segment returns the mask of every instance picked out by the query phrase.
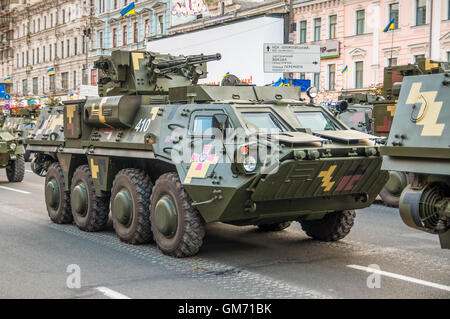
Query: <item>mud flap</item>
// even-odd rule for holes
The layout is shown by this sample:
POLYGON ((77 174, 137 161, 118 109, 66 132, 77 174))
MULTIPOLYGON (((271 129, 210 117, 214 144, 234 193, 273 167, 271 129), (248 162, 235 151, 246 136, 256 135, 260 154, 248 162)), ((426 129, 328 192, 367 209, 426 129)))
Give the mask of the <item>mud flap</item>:
POLYGON ((442 250, 443 249, 450 249, 450 229, 443 233, 439 235, 439 237, 442 250))

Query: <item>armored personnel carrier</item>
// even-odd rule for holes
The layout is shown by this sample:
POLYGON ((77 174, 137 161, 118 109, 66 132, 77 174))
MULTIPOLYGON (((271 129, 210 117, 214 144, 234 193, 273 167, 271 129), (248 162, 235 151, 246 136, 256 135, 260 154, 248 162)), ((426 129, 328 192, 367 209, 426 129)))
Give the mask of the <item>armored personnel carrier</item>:
MULTIPOLYGON (((18 108, 19 107, 10 109, 9 116, 6 117, 2 126, 4 130, 6 130, 12 134, 15 138, 24 140, 32 135, 39 115, 40 107, 32 107, 18 108)), ((24 144, 25 150, 24 158, 27 163, 30 158, 31 154, 29 150, 27 150, 27 146, 28 145, 24 144)))
MULTIPOLYGON (((23 180, 25 172, 25 163, 24 159, 25 149, 23 144, 23 140, 14 136, 7 130, 1 127, 0 128, 0 169, 5 168, 8 181, 13 182, 20 182, 23 180)), ((5 121, 7 121, 8 117, 5 117, 5 121)))
POLYGON ((31 150, 38 153, 31 165, 34 172, 45 177, 45 199, 49 217, 56 223, 74 223, 83 231, 98 231, 105 227, 110 210, 115 232, 122 241, 133 244, 141 244, 154 240, 163 253, 177 257, 195 255, 202 245, 206 223, 221 222, 237 225, 257 225, 262 231, 279 231, 289 226, 292 221, 299 221, 308 235, 319 240, 336 241, 346 236, 353 225, 356 209, 370 206, 387 180, 388 174, 382 171, 377 137, 348 129, 322 106, 300 101, 300 89, 293 87, 262 87, 230 83, 226 86, 198 85, 198 79, 206 76, 206 62, 220 60, 220 55, 177 56, 138 51, 114 51, 111 57, 103 57, 94 63, 99 72, 99 98, 65 102, 64 106, 47 107, 43 109, 32 137, 27 141, 31 150))
POLYGON ((381 148, 384 156, 382 169, 387 170, 393 170, 403 172, 410 172, 414 174, 413 182, 402 191, 399 208, 402 219, 408 226, 439 235, 442 248, 450 249, 450 115, 449 101, 450 93, 450 72, 438 74, 404 77, 397 107, 387 145, 381 148))
MULTIPOLYGON (((382 94, 378 95, 367 93, 350 93, 342 94, 339 98, 339 103, 332 110, 338 118, 351 128, 374 135, 387 137, 390 131, 402 83, 404 77, 415 75, 442 73, 447 68, 448 63, 432 61, 428 59, 423 58, 417 60, 414 64, 386 67, 384 70, 384 78, 382 94)), ((390 177, 385 186, 379 194, 384 203, 390 206, 398 207, 401 193, 406 186, 411 183, 413 179, 413 175, 407 172, 389 171, 390 177)))

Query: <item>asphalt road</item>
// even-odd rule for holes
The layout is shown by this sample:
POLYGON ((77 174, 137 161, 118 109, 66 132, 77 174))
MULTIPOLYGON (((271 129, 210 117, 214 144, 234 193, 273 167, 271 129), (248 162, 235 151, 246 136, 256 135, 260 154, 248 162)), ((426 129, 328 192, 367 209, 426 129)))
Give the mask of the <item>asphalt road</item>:
POLYGON ((154 244, 132 246, 119 242, 111 228, 99 233, 87 233, 80 231, 73 225, 54 225, 48 219, 43 195, 44 179, 32 173, 27 165, 25 180, 21 183, 8 183, 4 170, 0 171, 0 298, 291 298, 450 298, 450 250, 441 250, 436 236, 410 229, 402 223, 397 210, 377 204, 357 212, 356 224, 349 235, 338 243, 324 243, 312 240, 303 233, 297 222, 284 231, 275 233, 261 233, 254 227, 238 227, 215 223, 208 226, 204 245, 197 257, 176 259, 162 255, 154 244), (69 288, 67 282, 71 283, 79 268, 81 288, 69 288), (374 275, 368 268, 380 267, 381 275, 374 275))

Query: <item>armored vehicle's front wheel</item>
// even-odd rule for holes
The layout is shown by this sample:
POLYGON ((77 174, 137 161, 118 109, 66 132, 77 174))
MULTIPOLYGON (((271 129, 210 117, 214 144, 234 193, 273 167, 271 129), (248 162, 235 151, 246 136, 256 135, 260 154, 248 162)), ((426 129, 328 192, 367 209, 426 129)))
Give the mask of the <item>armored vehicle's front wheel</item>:
POLYGON ((76 170, 73 176, 71 184, 71 203, 73 219, 80 230, 92 232, 102 230, 107 225, 109 210, 109 198, 105 197, 100 197, 96 195, 93 181, 90 170, 88 165, 81 165, 76 170))
POLYGON ((150 222, 150 213, 149 208, 151 192, 153 186, 149 177, 144 171, 130 168, 119 171, 114 180, 111 195, 111 206, 113 225, 116 233, 121 241, 132 244, 142 244, 151 241, 152 236, 150 222))
POLYGON ((266 224, 262 224, 258 225, 259 230, 262 231, 266 232, 267 231, 281 231, 287 228, 291 225, 291 222, 289 221, 287 222, 278 223, 266 224))
POLYGON ((6 172, 9 182, 20 182, 23 180, 25 172, 25 161, 23 155, 17 155, 15 160, 11 161, 10 165, 6 167, 6 172))
POLYGON ((70 198, 70 193, 65 191, 64 175, 59 163, 55 162, 49 166, 45 180, 45 200, 48 213, 49 217, 54 223, 61 224, 71 223, 73 219, 71 211, 70 198))
POLYGON ((152 192, 150 214, 153 236, 160 250, 165 254, 176 257, 184 257, 196 255, 203 243, 203 238, 205 234, 205 224, 200 214, 191 204, 191 200, 182 185, 176 173, 166 173, 159 177, 155 184, 152 192))
POLYGON ((351 229, 354 224, 355 212, 354 210, 347 210, 343 211, 338 211, 328 214, 323 218, 319 220, 300 220, 300 224, 307 235, 315 239, 323 241, 336 241, 341 239, 345 237, 349 233, 351 229))

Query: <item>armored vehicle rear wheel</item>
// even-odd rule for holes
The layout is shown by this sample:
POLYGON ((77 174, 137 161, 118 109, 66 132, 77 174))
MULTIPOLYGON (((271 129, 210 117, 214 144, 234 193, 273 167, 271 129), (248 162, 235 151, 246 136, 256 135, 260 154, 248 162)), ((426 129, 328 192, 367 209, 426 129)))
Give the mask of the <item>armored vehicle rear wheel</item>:
POLYGON ((287 222, 278 223, 266 224, 262 224, 258 225, 259 230, 264 231, 281 231, 287 228, 291 225, 291 222, 289 221, 287 222))
POLYGON ((20 182, 23 180, 25 172, 25 161, 23 155, 16 155, 16 160, 12 161, 8 167, 6 167, 6 172, 9 182, 20 182))
POLYGON ((111 195, 111 206, 113 225, 116 232, 121 241, 132 244, 141 244, 149 242, 152 238, 150 222, 150 213, 149 208, 151 192, 153 186, 149 177, 144 171, 130 168, 119 171, 114 180, 111 195))
POLYGON ((344 211, 338 211, 331 213, 327 214, 323 219, 319 220, 300 220, 300 224, 307 235, 315 239, 323 241, 335 241, 339 240, 343 238, 349 233, 351 229, 354 224, 355 212, 354 210, 346 210, 344 211))
POLYGON ((64 175, 59 163, 55 162, 49 166, 45 180, 45 200, 48 213, 49 217, 54 223, 61 224, 71 223, 73 219, 71 211, 70 198, 70 193, 65 191, 64 175))
POLYGON ((93 181, 90 170, 88 165, 82 165, 77 168, 73 176, 71 184, 71 201, 72 213, 74 221, 80 230, 91 232, 103 230, 107 223, 109 211, 109 198, 105 197, 100 197, 96 195, 93 181))
POLYGON ((150 217, 154 239, 161 251, 165 254, 176 257, 184 257, 196 255, 203 243, 203 239, 205 234, 205 223, 199 212, 191 205, 191 200, 182 185, 176 173, 166 173, 159 177, 153 189, 151 199, 150 217))

